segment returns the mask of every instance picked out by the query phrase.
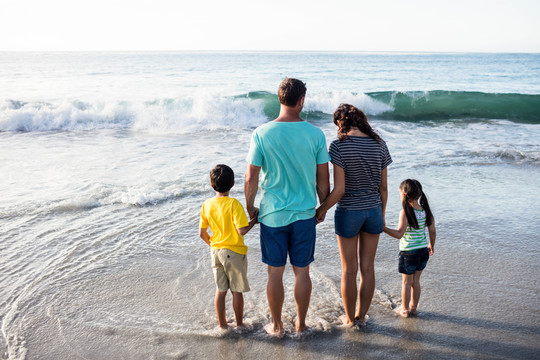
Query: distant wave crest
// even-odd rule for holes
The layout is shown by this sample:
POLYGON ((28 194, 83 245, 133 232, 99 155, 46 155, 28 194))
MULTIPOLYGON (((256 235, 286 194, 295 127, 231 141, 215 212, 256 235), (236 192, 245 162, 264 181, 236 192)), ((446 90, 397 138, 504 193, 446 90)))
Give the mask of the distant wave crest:
MULTIPOLYGON (((108 129, 131 129, 139 131, 174 133, 189 133, 201 130, 211 130, 231 128, 248 128, 255 127, 278 116, 280 106, 276 95, 268 92, 258 91, 236 96, 221 96, 213 94, 199 94, 190 98, 159 99, 140 103, 127 101, 115 102, 90 102, 67 100, 56 102, 27 102, 19 100, 5 100, 0 103, 0 131, 62 131, 108 129)), ((379 119, 406 121, 439 121, 458 119, 492 119, 531 123, 540 123, 540 95, 512 94, 496 94, 476 92, 443 91, 409 92, 386 91, 366 93, 334 92, 310 94, 306 100, 303 115, 307 120, 328 119, 340 103, 350 103, 362 109, 368 116, 379 119)))

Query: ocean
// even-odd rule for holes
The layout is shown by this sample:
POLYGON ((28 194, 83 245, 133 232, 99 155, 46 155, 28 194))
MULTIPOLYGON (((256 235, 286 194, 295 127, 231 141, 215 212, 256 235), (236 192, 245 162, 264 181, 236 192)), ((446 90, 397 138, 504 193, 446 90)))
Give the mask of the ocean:
MULTIPOLYGON (((0 290, 0 359, 189 359, 193 358, 354 359, 463 359, 536 359, 540 357, 539 249, 540 213, 540 54, 260 52, 103 53, 99 52, 0 52, 0 290), (366 112, 372 125, 386 142, 394 162, 388 168, 389 195, 386 223, 396 227, 400 208, 398 184, 406 178, 420 179, 434 213, 438 233, 435 252, 422 276, 422 295, 417 318, 402 319, 393 312, 400 304, 401 276, 397 270, 398 241, 382 234, 376 258, 376 290, 366 327, 343 329, 337 318, 344 313, 340 293, 340 257, 333 229, 333 208, 318 229, 315 261, 311 267, 313 290, 307 321, 310 333, 300 336, 294 334, 295 307, 292 295, 293 275, 289 265, 285 273, 286 295, 283 316, 287 333, 282 341, 267 336, 262 328, 270 319, 266 298, 266 268, 261 261, 258 225, 246 236, 251 292, 245 294, 246 333, 219 331, 213 304, 214 287, 208 246, 198 237, 199 209, 205 199, 214 196, 207 177, 214 164, 225 163, 234 169, 237 182, 230 195, 245 203, 242 186, 251 131, 278 115, 277 85, 287 76, 305 80, 308 90, 302 117, 322 129, 329 143, 337 137, 331 114, 341 102, 354 104, 366 112)), ((227 319, 234 320, 229 294, 227 304, 227 319)))

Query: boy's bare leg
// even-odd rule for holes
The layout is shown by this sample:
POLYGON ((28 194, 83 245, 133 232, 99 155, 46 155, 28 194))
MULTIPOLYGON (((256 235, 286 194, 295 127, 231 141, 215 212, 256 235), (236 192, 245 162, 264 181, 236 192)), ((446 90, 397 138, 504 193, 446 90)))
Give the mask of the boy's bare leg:
POLYGON ((375 280, 374 261, 380 235, 378 234, 369 234, 361 231, 358 252, 359 252, 360 274, 359 304, 355 318, 363 322, 366 315, 371 304, 375 288, 375 280))
POLYGON ((295 279, 294 294, 296 303, 297 311, 298 316, 296 324, 296 332, 302 332, 306 330, 306 326, 305 321, 310 302, 311 293, 312 289, 312 283, 310 278, 309 269, 309 265, 305 267, 300 267, 292 266, 295 275, 295 279))
POLYGON ((243 326, 243 318, 244 300, 243 293, 238 292, 234 292, 230 291, 232 292, 233 300, 233 307, 235 314, 236 321, 237 327, 243 326))
POLYGON ((283 272, 284 273, 285 266, 279 267, 274 267, 269 265, 268 268, 267 297, 272 318, 272 323, 265 326, 265 330, 271 335, 274 335, 279 337, 283 336, 284 332, 282 320, 281 321, 282 308, 284 301, 283 272))
POLYGON ((227 322, 226 319, 225 304, 225 300, 227 292, 224 292, 216 291, 215 300, 215 307, 218 319, 219 326, 224 329, 228 328, 227 322))
POLYGON ((355 315, 355 310, 358 292, 357 287, 358 261, 358 236, 351 238, 344 238, 337 235, 339 250, 340 250, 341 264, 341 291, 345 312, 345 318, 340 317, 340 318, 345 326, 350 326, 354 325, 355 315))
POLYGON ((411 299, 411 290, 414 280, 414 274, 410 275, 402 274, 402 309, 400 315, 404 317, 408 317, 410 312, 409 306, 411 299))
POLYGON ((416 271, 414 275, 414 277, 412 287, 412 294, 410 302, 410 314, 412 315, 416 315, 417 313, 417 309, 421 292, 420 277, 422 273, 422 271, 416 271))

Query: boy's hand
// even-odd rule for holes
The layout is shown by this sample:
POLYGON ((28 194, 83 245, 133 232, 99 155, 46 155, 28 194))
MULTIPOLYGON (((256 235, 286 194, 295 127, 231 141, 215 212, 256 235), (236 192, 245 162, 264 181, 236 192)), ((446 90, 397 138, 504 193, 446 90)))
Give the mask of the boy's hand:
POLYGON ((432 256, 434 253, 434 249, 431 245, 430 243, 428 246, 428 251, 430 256, 432 256))

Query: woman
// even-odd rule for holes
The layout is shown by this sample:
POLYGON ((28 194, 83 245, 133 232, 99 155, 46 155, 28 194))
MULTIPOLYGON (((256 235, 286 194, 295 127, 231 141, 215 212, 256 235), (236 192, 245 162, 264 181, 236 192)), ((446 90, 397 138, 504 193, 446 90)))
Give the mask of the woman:
POLYGON ((375 287, 374 260, 378 244, 379 237, 383 230, 387 195, 387 167, 392 161, 386 144, 371 127, 364 112, 351 105, 341 104, 334 113, 334 122, 338 128, 338 139, 331 143, 329 151, 334 171, 334 189, 317 210, 317 221, 323 220, 329 208, 338 203, 335 213, 335 230, 339 246, 342 266, 341 290, 346 315, 340 318, 345 326, 353 326, 356 321, 363 324, 373 296, 375 287), (360 286, 357 292, 357 275, 360 264, 360 286), (359 307, 355 310, 357 297, 359 307))

